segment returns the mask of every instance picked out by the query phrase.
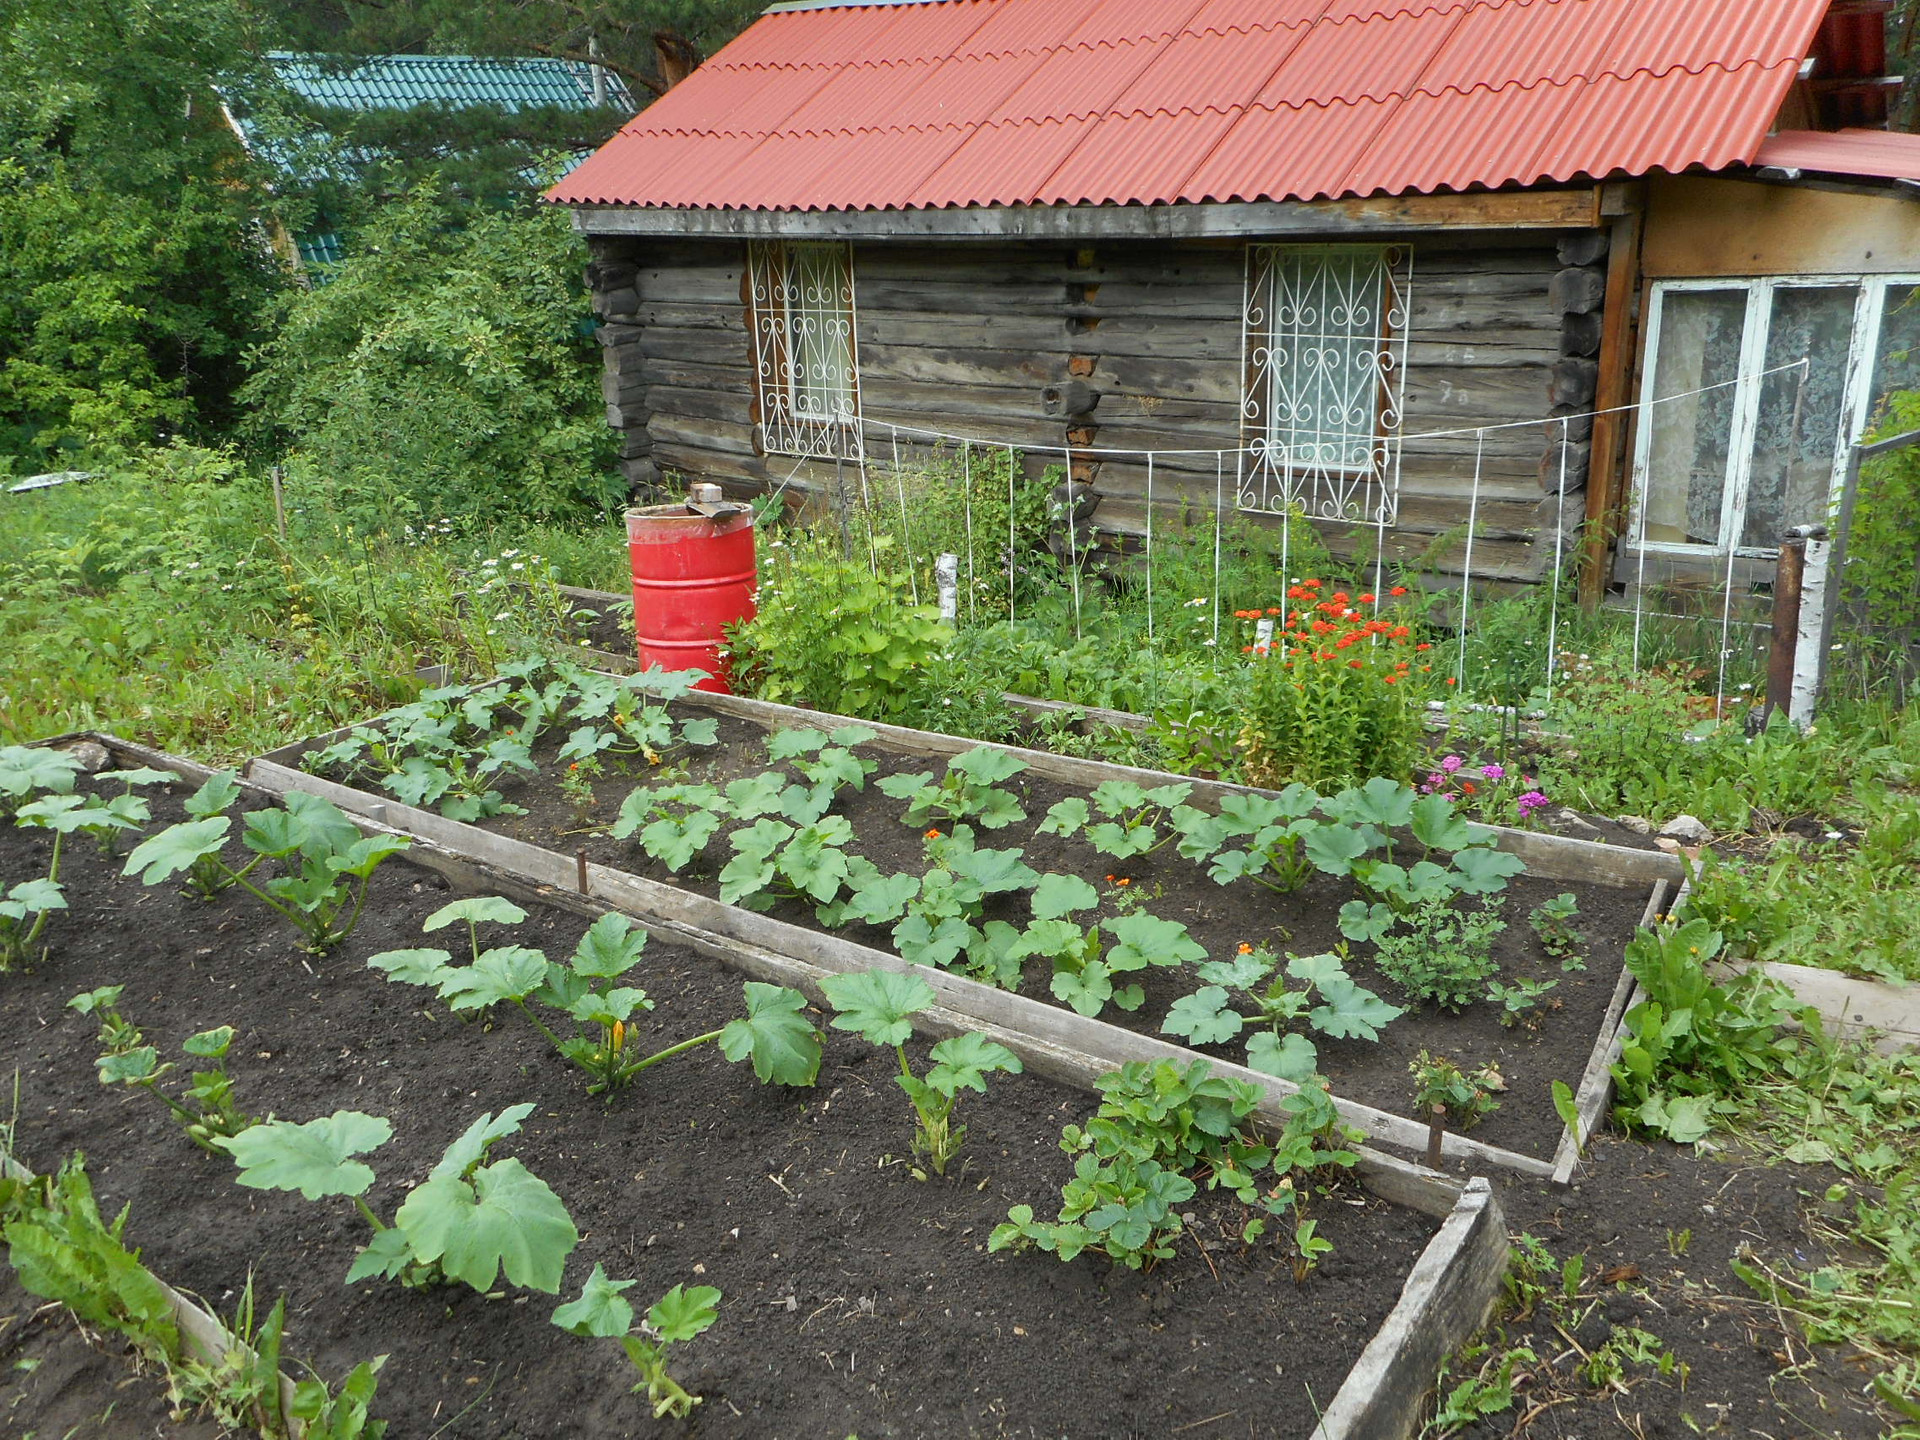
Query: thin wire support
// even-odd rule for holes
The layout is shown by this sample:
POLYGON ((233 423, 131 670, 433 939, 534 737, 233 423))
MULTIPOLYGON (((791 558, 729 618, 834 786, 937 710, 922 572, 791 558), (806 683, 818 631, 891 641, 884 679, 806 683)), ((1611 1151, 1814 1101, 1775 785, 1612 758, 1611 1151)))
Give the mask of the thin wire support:
POLYGON ((1562 420, 1562 425, 1553 571, 1550 583, 1550 618, 1547 648, 1546 697, 1548 705, 1552 703, 1557 664, 1557 625, 1565 531, 1565 508, 1568 462, 1569 417, 1562 420))
POLYGON ((971 446, 963 446, 963 498, 965 534, 967 547, 968 607, 968 619, 970 626, 975 620, 975 550, 973 526, 971 467, 971 446))
POLYGON ((1463 565, 1462 593, 1458 622, 1459 638, 1456 667, 1456 690, 1464 695, 1466 688, 1466 663, 1470 631, 1469 626, 1473 548, 1477 526, 1477 510, 1482 476, 1484 431, 1476 434, 1476 448, 1463 565))
POLYGON ((1222 551, 1224 516, 1224 451, 1216 452, 1216 502, 1214 508, 1215 529, 1214 544, 1212 596, 1212 642, 1217 646, 1220 632, 1220 596, 1222 565, 1222 551))
POLYGON ((1076 644, 1082 640, 1082 597, 1080 567, 1077 545, 1077 521, 1074 513, 1076 502, 1073 486, 1072 453, 1070 446, 1062 448, 1065 461, 1064 491, 1067 498, 1063 507, 1066 522, 1070 568, 1070 581, 1074 612, 1076 644))

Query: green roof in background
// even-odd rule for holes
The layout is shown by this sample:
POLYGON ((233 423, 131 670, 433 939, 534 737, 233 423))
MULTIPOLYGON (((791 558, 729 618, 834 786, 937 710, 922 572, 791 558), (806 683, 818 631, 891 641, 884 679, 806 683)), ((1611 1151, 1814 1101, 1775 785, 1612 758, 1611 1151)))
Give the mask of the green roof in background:
MULTIPOLYGON (((498 58, 455 55, 388 55, 346 65, 333 56, 274 51, 267 56, 279 78, 298 95, 313 104, 351 110, 408 109, 422 106, 483 107, 506 111, 542 107, 588 110, 595 108, 592 68, 582 63, 546 58, 498 58)), ((604 70, 607 108, 635 109, 630 93, 618 75, 604 70)))

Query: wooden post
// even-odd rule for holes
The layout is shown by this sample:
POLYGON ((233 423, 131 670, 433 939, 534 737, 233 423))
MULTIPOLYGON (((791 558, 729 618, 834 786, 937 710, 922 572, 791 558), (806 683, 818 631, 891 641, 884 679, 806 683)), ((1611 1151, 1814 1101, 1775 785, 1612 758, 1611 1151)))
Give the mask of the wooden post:
POLYGON ((1443 1162, 1443 1144, 1445 1133, 1446 1107, 1442 1105, 1434 1105, 1429 1111, 1429 1131, 1426 1155, 1426 1163, 1429 1169, 1441 1169, 1443 1162))
POLYGON ((1630 401, 1634 359, 1633 326, 1642 234, 1640 198, 1636 193, 1625 201, 1633 208, 1613 221, 1609 252, 1597 388, 1594 404, 1596 411, 1588 469, 1586 522, 1579 586, 1580 602, 1588 608, 1598 604, 1604 593, 1607 561, 1613 541, 1623 486, 1615 487, 1615 476, 1625 450, 1631 414, 1622 408, 1630 401))
POLYGON ((288 541, 283 490, 283 467, 277 464, 270 468, 270 475, 279 544, 283 550, 287 547, 288 541))
POLYGON ((1777 711, 1788 707, 1793 688, 1799 637, 1803 574, 1808 540, 1813 532, 1824 538, 1824 526, 1797 527, 1783 539, 1776 564, 1765 706, 1761 717, 1763 725, 1777 711))

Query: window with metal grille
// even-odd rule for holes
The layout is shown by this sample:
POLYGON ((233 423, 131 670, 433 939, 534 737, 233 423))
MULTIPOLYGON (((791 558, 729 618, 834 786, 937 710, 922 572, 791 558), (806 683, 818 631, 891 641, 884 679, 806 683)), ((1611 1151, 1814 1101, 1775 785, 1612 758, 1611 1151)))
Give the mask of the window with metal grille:
POLYGON ((1240 509, 1274 513, 1303 512, 1312 518, 1393 521, 1397 507, 1397 447, 1407 326, 1405 313, 1412 257, 1405 247, 1256 245, 1249 247, 1245 304, 1240 509))
POLYGON ((766 453, 833 458, 859 458, 860 430, 851 249, 841 242, 749 242, 749 308, 754 347, 762 444, 766 453))

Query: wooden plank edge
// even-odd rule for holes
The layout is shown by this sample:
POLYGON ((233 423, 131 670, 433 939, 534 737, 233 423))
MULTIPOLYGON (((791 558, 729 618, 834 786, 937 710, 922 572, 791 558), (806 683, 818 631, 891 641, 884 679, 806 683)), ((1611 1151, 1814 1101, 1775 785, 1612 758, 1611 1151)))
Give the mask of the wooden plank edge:
POLYGON ((1436 1387, 1439 1370, 1446 1357, 1483 1327, 1497 1303, 1508 1266, 1509 1246, 1503 1213, 1485 1177, 1469 1180, 1452 1214, 1427 1246, 1404 1284, 1399 1301, 1361 1355, 1315 1428, 1314 1440, 1407 1440, 1418 1428, 1426 1396, 1436 1387))
MULTIPOLYGON (((1611 1068, 1620 1038, 1623 1016, 1630 1007, 1638 987, 1630 970, 1624 964, 1575 1095, 1577 1130, 1567 1127, 1557 1148, 1552 1179, 1556 1185, 1568 1185, 1584 1149, 1601 1122, 1611 1097, 1611 1068)), ((1638 925, 1643 928, 1653 925, 1660 914, 1668 886, 1666 881, 1656 882, 1638 925)))
MULTIPOLYGON (((881 968, 921 973, 950 1009, 979 1021, 1058 1042, 1105 1060, 1105 1071, 1131 1060, 1207 1058, 1216 1072, 1257 1084, 1264 1094, 1262 1116, 1277 1124, 1285 1119, 1279 1103, 1298 1088, 1289 1082, 976 982, 927 967, 910 967, 900 957, 597 863, 588 864, 589 890, 646 925, 668 920, 726 942, 754 944, 768 951, 839 973, 881 968)), ((276 794, 295 788, 324 797, 347 811, 538 883, 565 889, 577 886, 578 859, 297 771, 259 758, 250 764, 249 780, 276 794)), ((1373 1141, 1423 1151, 1429 1133, 1425 1125, 1335 1095, 1335 1103, 1347 1121, 1366 1131, 1373 1141)), ((1446 1156, 1544 1178, 1552 1174, 1551 1162, 1450 1133, 1443 1141, 1446 1156)))
MULTIPOLYGON (((1216 798, 1231 794, 1274 795, 1273 791, 1235 783, 1055 754, 1011 745, 973 740, 732 695, 695 691, 680 702, 759 724, 770 730, 802 727, 830 729, 857 722, 875 731, 880 745, 902 753, 949 757, 978 748, 1000 750, 1025 762, 1031 772, 1043 778, 1091 788, 1107 780, 1132 781, 1150 787, 1173 783, 1191 784, 1197 794, 1216 798)), ((1657 880, 1679 881, 1685 873, 1680 858, 1659 850, 1642 850, 1500 826, 1487 826, 1497 834, 1499 847, 1521 857, 1534 877, 1619 886, 1649 884, 1657 880)))
POLYGON ((1786 988, 1796 1001, 1819 1012, 1827 1032, 1837 1038, 1864 1041, 1885 1055, 1920 1049, 1920 987, 1892 985, 1827 969, 1784 962, 1736 961, 1713 968, 1729 975, 1756 970, 1786 988))
MULTIPOLYGON (((184 1348, 190 1346, 200 1360, 215 1367, 235 1353, 250 1363, 258 1359, 256 1353, 236 1336, 213 1314, 183 1292, 172 1287, 135 1258, 134 1264, 160 1289, 170 1309, 184 1348)), ((293 1440, 299 1440, 305 1431, 305 1423, 292 1417, 296 1383, 283 1372, 278 1374, 282 1420, 293 1440)), ((35 1172, 20 1162, 13 1153, 0 1146, 0 1174, 25 1184, 38 1178, 35 1172)))

